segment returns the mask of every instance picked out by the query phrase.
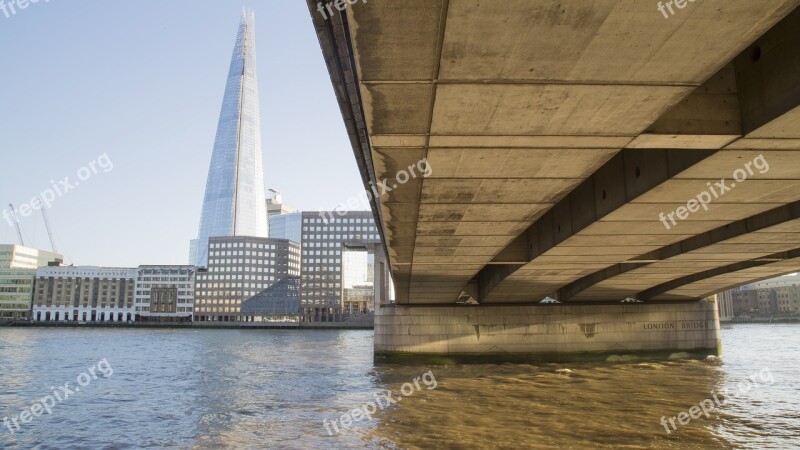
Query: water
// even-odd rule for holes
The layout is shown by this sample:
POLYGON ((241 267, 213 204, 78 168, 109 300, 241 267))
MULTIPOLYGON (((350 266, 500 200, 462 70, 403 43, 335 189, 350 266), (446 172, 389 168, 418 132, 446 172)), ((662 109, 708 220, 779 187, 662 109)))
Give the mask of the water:
POLYGON ((181 448, 772 448, 800 448, 800 325, 742 324, 723 328, 725 357, 721 360, 523 365, 419 366, 373 366, 371 331, 221 330, 145 330, 0 328, 0 416, 13 417, 65 383, 77 391, 14 433, 0 427, 0 448, 74 449, 181 448), (389 388, 400 401, 384 410, 368 404, 365 410, 377 409, 373 421, 359 418, 350 429, 341 428, 341 416, 374 400, 374 395, 389 388), (667 433, 659 419, 674 416, 716 395, 722 407, 667 433), (739 382, 755 374, 748 391, 739 394, 739 382), (95 371, 95 380, 87 370, 106 358, 95 371), (336 418, 339 434, 330 424, 336 418))

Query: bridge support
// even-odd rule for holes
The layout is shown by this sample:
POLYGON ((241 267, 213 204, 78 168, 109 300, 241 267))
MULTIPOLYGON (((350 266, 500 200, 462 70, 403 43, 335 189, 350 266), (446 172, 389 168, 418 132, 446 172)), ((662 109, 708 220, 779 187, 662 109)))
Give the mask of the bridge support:
POLYGON ((619 361, 639 359, 698 358, 721 353, 719 318, 716 303, 703 300, 683 303, 565 304, 515 306, 511 305, 496 306, 478 305, 432 306, 381 305, 375 315, 375 356, 378 361, 414 361, 438 363, 459 362, 503 362, 600 360, 619 361))

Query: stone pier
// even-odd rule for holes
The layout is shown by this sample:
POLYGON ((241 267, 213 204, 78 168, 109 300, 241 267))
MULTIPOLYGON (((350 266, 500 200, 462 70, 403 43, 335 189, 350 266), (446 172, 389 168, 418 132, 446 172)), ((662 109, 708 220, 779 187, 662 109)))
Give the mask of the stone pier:
POLYGON ((721 353, 719 318, 715 303, 704 300, 695 302, 656 304, 651 303, 503 306, 466 305, 446 306, 382 305, 375 315, 375 354, 378 361, 405 360, 411 359, 432 362, 565 361, 598 360, 615 361, 637 359, 700 358, 721 353))

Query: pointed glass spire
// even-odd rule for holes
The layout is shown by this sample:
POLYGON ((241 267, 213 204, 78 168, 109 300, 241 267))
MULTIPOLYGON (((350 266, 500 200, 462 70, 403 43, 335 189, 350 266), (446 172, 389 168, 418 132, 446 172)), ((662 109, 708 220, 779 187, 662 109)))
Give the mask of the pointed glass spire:
POLYGON ((263 172, 258 88, 256 70, 254 12, 243 10, 231 61, 207 180, 198 235, 197 239, 192 241, 191 264, 207 267, 208 251, 208 238, 216 236, 245 236, 268 237, 268 231, 263 172))

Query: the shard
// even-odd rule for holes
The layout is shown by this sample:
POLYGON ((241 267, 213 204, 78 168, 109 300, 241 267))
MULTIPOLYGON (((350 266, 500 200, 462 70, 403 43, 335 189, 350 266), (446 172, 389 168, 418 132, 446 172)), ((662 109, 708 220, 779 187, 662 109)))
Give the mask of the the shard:
POLYGON ((198 235, 191 245, 191 264, 207 267, 209 237, 220 236, 244 236, 267 237, 268 231, 263 172, 258 88, 257 83, 256 66, 254 13, 250 11, 243 11, 230 65, 206 186, 198 235))

